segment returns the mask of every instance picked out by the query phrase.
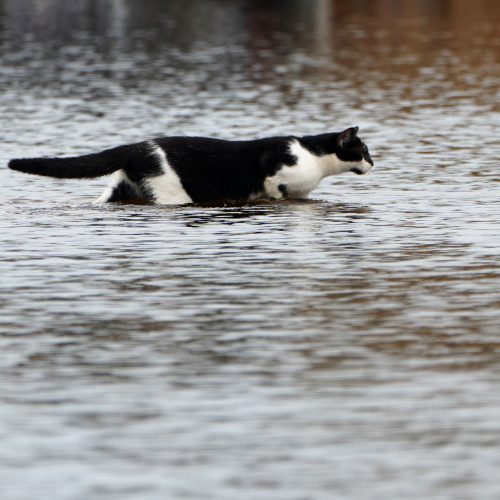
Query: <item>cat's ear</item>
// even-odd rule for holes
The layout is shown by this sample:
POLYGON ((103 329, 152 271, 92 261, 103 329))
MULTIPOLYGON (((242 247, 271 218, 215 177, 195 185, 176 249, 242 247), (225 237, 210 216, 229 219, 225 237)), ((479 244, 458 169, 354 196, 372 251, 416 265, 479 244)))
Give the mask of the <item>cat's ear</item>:
POLYGON ((337 140, 338 144, 342 147, 350 142, 357 135, 359 128, 358 126, 354 127, 351 127, 345 130, 339 134, 337 140))

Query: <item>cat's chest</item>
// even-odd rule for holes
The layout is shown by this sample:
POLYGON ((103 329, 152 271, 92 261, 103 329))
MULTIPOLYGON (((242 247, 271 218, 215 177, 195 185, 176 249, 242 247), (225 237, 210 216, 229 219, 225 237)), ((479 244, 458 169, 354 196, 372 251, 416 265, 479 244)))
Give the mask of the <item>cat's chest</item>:
POLYGON ((273 198, 280 198, 284 196, 291 198, 299 198, 306 197, 318 184, 322 178, 322 173, 313 162, 300 162, 291 166, 282 166, 273 176, 269 177, 265 180, 264 187, 267 195, 273 198))

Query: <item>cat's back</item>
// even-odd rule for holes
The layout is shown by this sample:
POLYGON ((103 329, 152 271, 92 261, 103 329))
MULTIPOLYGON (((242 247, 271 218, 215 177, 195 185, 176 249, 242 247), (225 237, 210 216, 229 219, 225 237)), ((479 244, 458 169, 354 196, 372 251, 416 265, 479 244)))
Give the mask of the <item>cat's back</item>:
POLYGON ((285 152, 289 147, 290 141, 294 138, 291 136, 281 136, 250 140, 227 140, 214 138, 193 136, 194 137, 180 136, 173 136, 169 137, 155 138, 154 142, 161 147, 168 155, 183 156, 188 157, 194 155, 207 155, 216 157, 225 156, 238 155, 241 161, 246 157, 259 156, 268 151, 281 151, 285 152))

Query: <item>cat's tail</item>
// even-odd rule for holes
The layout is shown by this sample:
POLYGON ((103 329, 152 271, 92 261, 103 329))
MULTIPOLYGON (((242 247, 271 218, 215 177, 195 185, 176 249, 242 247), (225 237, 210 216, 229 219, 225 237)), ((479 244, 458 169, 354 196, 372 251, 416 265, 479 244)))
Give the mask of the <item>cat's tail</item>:
POLYGON ((74 179, 81 178, 93 178, 108 175, 123 167, 126 160, 124 157, 125 147, 118 147, 98 153, 76 157, 58 158, 42 158, 14 159, 9 162, 8 167, 13 170, 36 175, 47 176, 58 178, 74 179))

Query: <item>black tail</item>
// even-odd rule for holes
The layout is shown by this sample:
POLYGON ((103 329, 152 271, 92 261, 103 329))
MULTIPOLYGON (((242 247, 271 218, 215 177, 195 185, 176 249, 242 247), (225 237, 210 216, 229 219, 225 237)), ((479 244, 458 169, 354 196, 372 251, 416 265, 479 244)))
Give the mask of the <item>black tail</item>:
POLYGON ((44 176, 49 176, 59 178, 93 178, 108 175, 125 166, 124 163, 125 160, 124 155, 126 147, 119 147, 98 153, 78 157, 58 158, 46 158, 14 159, 9 162, 8 167, 13 170, 44 176))

